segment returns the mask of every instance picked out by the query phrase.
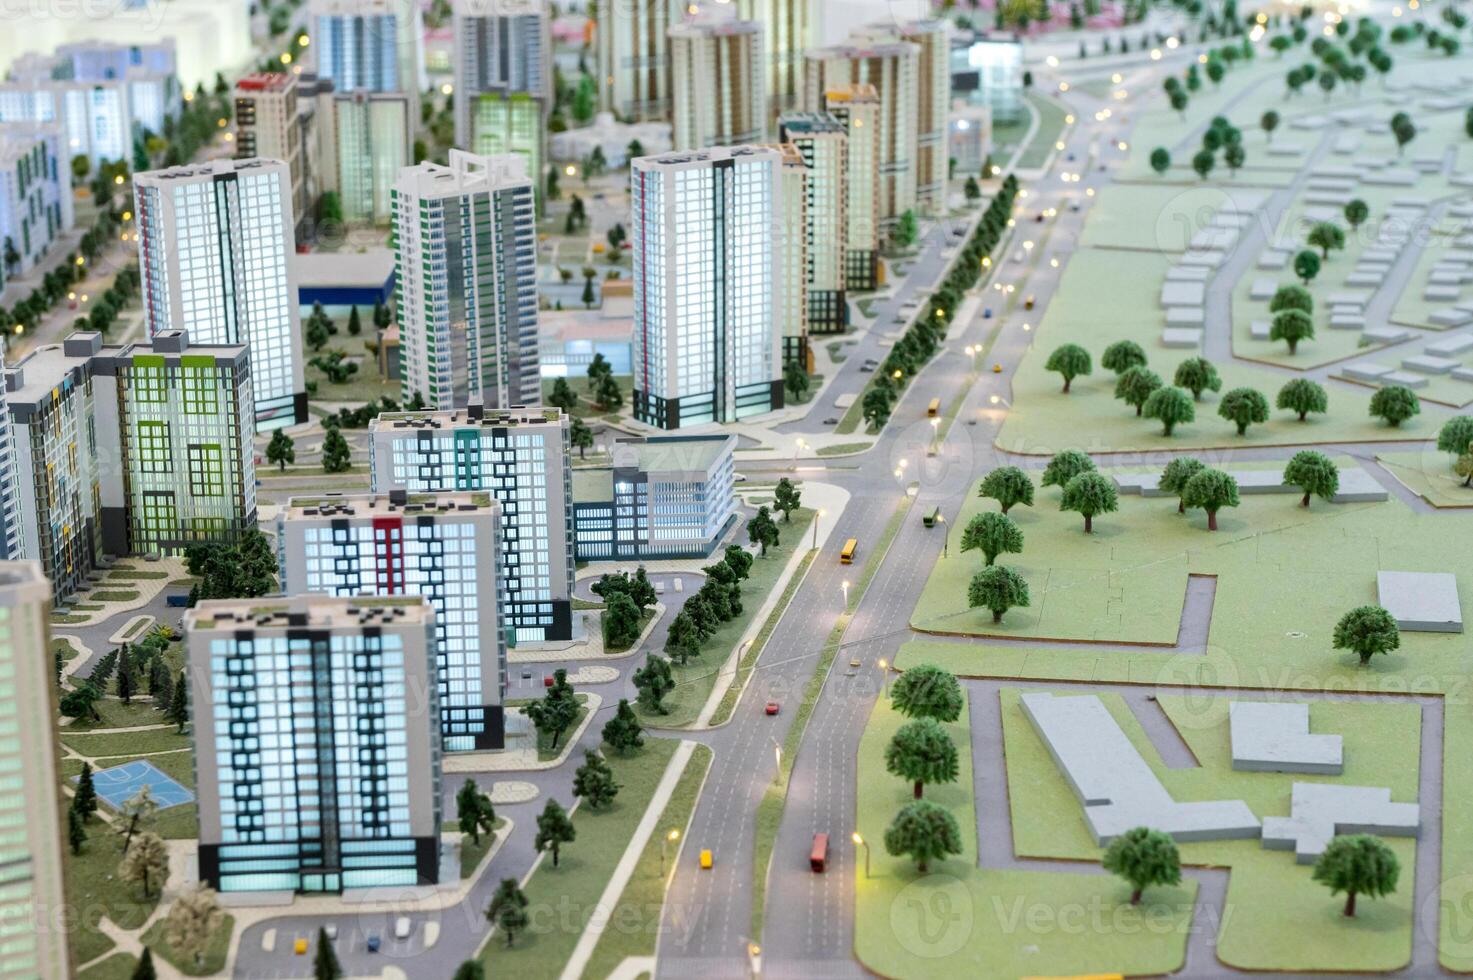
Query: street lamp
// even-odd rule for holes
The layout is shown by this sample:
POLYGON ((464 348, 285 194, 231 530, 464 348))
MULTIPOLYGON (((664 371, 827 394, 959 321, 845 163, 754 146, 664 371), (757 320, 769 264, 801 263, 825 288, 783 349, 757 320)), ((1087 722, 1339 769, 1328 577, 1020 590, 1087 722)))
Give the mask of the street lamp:
POLYGON ((949 534, 949 525, 944 516, 938 513, 936 519, 942 524, 944 529, 943 534, 943 559, 948 558, 949 534))
POLYGON ((776 771, 774 777, 774 782, 777 783, 781 782, 782 775, 781 771, 782 759, 782 749, 780 744, 773 737, 774 754, 775 752, 776 771))
POLYGON ((845 610, 847 611, 848 607, 848 595, 850 586, 850 582, 844 579, 841 583, 845 610))
POLYGON ((800 452, 807 447, 806 441, 801 437, 795 438, 793 457, 793 465, 792 470, 796 473, 796 461, 800 452))
POLYGON ((859 832, 853 832, 852 839, 855 845, 863 848, 865 859, 865 879, 870 878, 870 847, 859 832))
POLYGON ((668 844, 678 841, 680 834, 680 829, 671 829, 662 839, 661 845, 660 868, 660 876, 663 878, 665 874, 666 862, 666 852, 668 844))
POLYGON ((817 549, 817 535, 819 527, 819 520, 826 515, 825 509, 821 508, 816 513, 813 522, 813 529, 812 548, 817 549))
POLYGON ((936 456, 939 450, 938 442, 940 417, 931 417, 929 421, 933 431, 932 443, 929 455, 936 456))
POLYGON ((883 692, 885 697, 889 698, 888 679, 888 664, 885 658, 880 658, 877 662, 877 667, 881 670, 882 674, 883 692))

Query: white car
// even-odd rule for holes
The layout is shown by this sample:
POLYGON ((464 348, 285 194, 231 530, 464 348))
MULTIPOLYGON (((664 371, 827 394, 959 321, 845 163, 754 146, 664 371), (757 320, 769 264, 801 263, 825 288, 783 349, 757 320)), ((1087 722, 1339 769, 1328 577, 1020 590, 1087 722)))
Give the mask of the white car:
POLYGON ((393 934, 395 939, 401 941, 408 939, 412 932, 412 924, 410 919, 405 916, 400 916, 395 921, 393 934))

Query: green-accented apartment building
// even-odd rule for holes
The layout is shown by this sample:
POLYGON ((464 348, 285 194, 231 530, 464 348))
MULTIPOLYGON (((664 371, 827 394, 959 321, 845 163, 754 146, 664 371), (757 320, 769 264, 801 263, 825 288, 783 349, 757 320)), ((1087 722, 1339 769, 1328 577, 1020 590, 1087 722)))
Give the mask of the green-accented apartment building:
POLYGON ((256 524, 255 479, 251 440, 254 418, 248 349, 243 345, 191 346, 185 331, 164 331, 150 342, 106 347, 97 333, 75 333, 59 345, 42 346, 5 373, 16 478, 21 486, 19 557, 39 559, 59 599, 74 591, 103 555, 177 554, 194 542, 232 540, 256 524))
POLYGON ((510 154, 526 158, 528 174, 539 180, 545 158, 545 130, 543 100, 527 93, 485 92, 469 96, 471 139, 470 148, 473 153, 484 156, 510 154))

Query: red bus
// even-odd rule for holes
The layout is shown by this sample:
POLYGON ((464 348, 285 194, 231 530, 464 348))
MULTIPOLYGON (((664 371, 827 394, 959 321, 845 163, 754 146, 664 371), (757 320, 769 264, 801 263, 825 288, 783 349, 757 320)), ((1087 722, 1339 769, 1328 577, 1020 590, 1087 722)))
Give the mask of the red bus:
POLYGON ((818 833, 814 835, 810 856, 810 869, 816 873, 822 873, 825 869, 829 838, 826 833, 818 833))

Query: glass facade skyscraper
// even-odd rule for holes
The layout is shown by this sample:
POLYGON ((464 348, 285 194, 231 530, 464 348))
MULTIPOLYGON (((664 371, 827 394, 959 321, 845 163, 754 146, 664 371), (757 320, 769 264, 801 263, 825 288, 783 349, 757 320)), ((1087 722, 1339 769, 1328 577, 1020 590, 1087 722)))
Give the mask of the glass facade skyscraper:
POLYGON ((682 22, 689 8, 685 0, 596 0, 597 42, 600 108, 626 120, 637 122, 668 119, 671 105, 669 28, 682 22))
POLYGON ((527 174, 540 175, 543 171, 545 133, 542 99, 523 93, 487 92, 464 97, 466 108, 470 115, 470 151, 481 156, 516 155, 527 160, 527 174))
MULTIPOLYGON (((453 11, 456 145, 481 154, 515 152, 511 149, 489 148, 477 140, 476 112, 482 95, 527 95, 539 100, 537 130, 540 139, 542 101, 551 96, 552 44, 550 34, 550 13, 543 0, 454 0, 453 11)), ((540 167, 534 165, 529 172, 538 177, 540 167)))
POLYGON ((412 104, 409 96, 401 93, 356 93, 334 94, 330 101, 331 115, 329 119, 318 118, 318 124, 333 126, 337 172, 336 184, 345 221, 351 224, 389 225, 392 218, 394 183, 402 169, 411 163, 412 104))
POLYGON ((338 92, 418 92, 428 87, 423 71, 423 22, 419 4, 388 0, 311 0, 309 10, 314 22, 311 50, 317 59, 317 75, 332 81, 338 92))
POLYGON ((307 420, 301 325, 292 257, 295 246, 291 175, 286 162, 257 158, 244 160, 222 160, 134 174, 143 305, 150 336, 172 329, 185 329, 196 344, 248 344, 255 401, 255 429, 262 432, 307 420))
POLYGON ((635 417, 664 430, 704 422, 729 422, 782 407, 782 326, 777 293, 783 272, 777 217, 782 211, 781 154, 765 147, 733 147, 638 158, 631 165, 631 199, 635 311, 632 343, 635 417))
POLYGON ((185 618, 189 673, 195 693, 191 703, 199 816, 199 873, 202 881, 222 892, 273 891, 336 892, 363 887, 430 885, 438 882, 441 816, 441 751, 433 611, 424 598, 360 599, 312 596, 284 599, 208 600, 187 611, 185 618))

